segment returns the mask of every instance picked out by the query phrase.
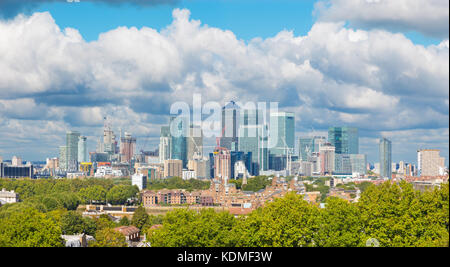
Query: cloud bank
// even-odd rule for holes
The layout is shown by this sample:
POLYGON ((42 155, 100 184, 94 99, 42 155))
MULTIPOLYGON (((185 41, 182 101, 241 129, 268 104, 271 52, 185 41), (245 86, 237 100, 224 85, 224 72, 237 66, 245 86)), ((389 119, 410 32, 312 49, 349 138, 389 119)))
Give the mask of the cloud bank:
POLYGON ((158 140, 159 126, 165 123, 171 104, 177 101, 191 102, 193 93, 200 93, 205 101, 279 101, 282 108, 296 113, 298 134, 306 134, 312 129, 325 131, 331 125, 346 125, 360 127, 363 138, 362 150, 378 155, 372 143, 382 135, 390 136, 395 141, 408 140, 409 153, 414 153, 418 146, 432 146, 448 151, 449 105, 449 41, 426 47, 413 43, 403 35, 380 30, 359 30, 345 28, 343 23, 317 22, 306 36, 295 36, 291 31, 283 31, 269 39, 254 39, 247 43, 236 38, 233 32, 206 26, 191 18, 188 10, 174 9, 172 23, 159 32, 151 28, 120 27, 102 34, 94 42, 86 42, 75 28, 59 29, 49 12, 36 13, 31 16, 20 15, 12 20, 0 22, 0 118, 0 127, 5 133, 0 138, 0 146, 3 150, 22 149, 41 151, 43 147, 55 147, 53 155, 57 154, 56 142, 63 143, 65 130, 75 128, 80 130, 94 141, 100 134, 104 114, 114 118, 113 124, 139 136, 150 136, 155 145, 158 140), (422 139, 424 134, 431 138, 422 139))
POLYGON ((350 26, 370 28, 380 28, 398 31, 416 31, 428 36, 437 38, 448 39, 449 33, 449 1, 445 0, 326 0, 317 2, 314 10, 318 15, 320 20, 329 22, 346 21, 350 22, 350 26))

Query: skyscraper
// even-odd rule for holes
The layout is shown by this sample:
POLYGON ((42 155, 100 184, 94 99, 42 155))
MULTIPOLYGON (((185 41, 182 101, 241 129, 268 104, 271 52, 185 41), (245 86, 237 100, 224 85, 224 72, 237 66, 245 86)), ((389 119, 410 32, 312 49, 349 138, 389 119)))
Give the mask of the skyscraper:
POLYGON ((302 161, 307 161, 309 156, 311 156, 311 153, 314 152, 314 139, 310 137, 302 137, 300 138, 299 139, 299 159, 302 161))
POLYGON ((67 170, 67 146, 60 146, 59 149, 59 168, 62 170, 67 170))
POLYGON ((85 136, 80 136, 78 143, 78 161, 79 163, 83 162, 87 162, 89 161, 89 157, 87 149, 87 137, 85 136))
POLYGON ((391 141, 385 138, 381 138, 379 142, 379 146, 380 166, 380 176, 384 178, 388 178, 391 179, 392 177, 392 145, 391 141))
POLYGON ((217 178, 221 178, 226 180, 224 181, 228 181, 231 177, 231 155, 229 150, 216 150, 214 153, 214 157, 215 173, 214 177, 217 178))
POLYGON ((240 111, 240 107, 233 101, 232 101, 226 105, 222 108, 222 130, 223 136, 220 137, 220 146, 229 150, 234 151, 238 146, 238 133, 239 127, 240 111))
POLYGON ((330 174, 332 174, 335 170, 335 147, 330 144, 331 143, 327 143, 320 147, 319 157, 320 159, 320 171, 321 175, 330 174))
POLYGON ((104 123, 103 142, 103 152, 107 153, 111 156, 117 153, 117 143, 116 136, 112 130, 111 126, 106 117, 104 119, 104 123))
POLYGON ((331 145, 335 147, 335 154, 359 154, 359 143, 358 130, 357 128, 341 127, 330 127, 328 134, 328 139, 331 145))
POLYGON ((319 153, 320 146, 326 143, 326 137, 322 136, 315 136, 313 137, 303 137, 299 138, 299 159, 302 161, 307 161, 310 156, 315 152, 319 153))
POLYGON ((435 176, 444 175, 445 169, 445 158, 440 157, 440 150, 434 149, 423 149, 418 151, 418 176, 435 176))
POLYGON ((181 117, 171 117, 170 125, 171 141, 171 159, 175 159, 182 160, 183 164, 183 167, 187 166, 187 142, 186 142, 188 134, 189 127, 188 126, 188 118, 179 116, 181 117))
POLYGON ((295 117, 294 113, 284 112, 274 112, 270 114, 270 128, 269 137, 270 139, 269 143, 271 147, 269 148, 270 154, 277 155, 284 155, 286 156, 288 152, 292 153, 295 147, 295 117))
POLYGON ((66 135, 66 158, 67 170, 72 171, 74 171, 78 169, 78 144, 80 137, 80 133, 75 131, 68 131, 66 135))
POLYGON ((121 138, 120 150, 121 158, 121 162, 131 163, 131 161, 136 151, 136 138, 132 137, 130 133, 125 132, 125 137, 121 138))
POLYGON ((251 158, 253 175, 258 175, 259 171, 263 171, 268 170, 269 162, 268 135, 268 126, 264 123, 262 110, 252 109, 243 109, 240 113, 239 142, 239 151, 243 151, 245 153, 251 152, 252 160, 251 158))
POLYGON ((203 135, 201 127, 197 126, 191 125, 189 129, 189 134, 186 141, 187 145, 187 161, 200 158, 204 157, 203 156, 203 135))
POLYGON ((170 126, 162 126, 161 129, 160 137, 159 152, 160 163, 164 163, 166 159, 167 160, 171 158, 171 143, 170 126))

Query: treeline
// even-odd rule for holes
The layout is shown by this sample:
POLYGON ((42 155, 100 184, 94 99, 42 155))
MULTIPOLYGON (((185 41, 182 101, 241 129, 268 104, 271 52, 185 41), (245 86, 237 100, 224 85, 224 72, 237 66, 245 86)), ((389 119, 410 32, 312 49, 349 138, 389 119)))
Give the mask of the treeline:
POLYGON ((11 213, 10 216, 0 218, 0 247, 61 247, 65 245, 61 235, 71 235, 83 233, 93 236, 96 240, 89 243, 89 247, 126 247, 127 245, 125 238, 122 234, 114 230, 115 227, 127 225, 133 225, 141 229, 156 224, 162 223, 162 216, 147 215, 144 209, 141 207, 137 209, 131 221, 125 216, 118 223, 112 221, 110 217, 106 215, 102 215, 98 218, 83 217, 78 211, 69 211, 65 209, 59 209, 44 213, 32 208, 27 208, 11 213))
POLYGON ((0 218, 8 215, 28 208, 32 208, 42 212, 47 212, 59 209, 75 210, 79 204, 99 203, 124 204, 130 199, 137 199, 138 187, 132 186, 130 181, 117 183, 114 180, 89 178, 91 179, 41 179, 37 180, 27 179, 0 179, 0 188, 4 188, 9 191, 13 190, 19 194, 21 202, 12 204, 6 204, 0 207, 0 218))
POLYGON ((449 184, 443 184, 441 188, 425 192, 415 191, 410 183, 391 184, 388 182, 378 186, 371 185, 364 190, 358 203, 352 203, 336 198, 327 198, 325 208, 320 208, 303 200, 302 196, 292 193, 278 199, 244 217, 236 218, 225 211, 218 213, 211 210, 203 210, 199 213, 185 209, 180 209, 167 213, 163 220, 163 227, 159 229, 146 229, 147 235, 152 246, 161 247, 306 247, 362 247, 367 245, 369 240, 377 240, 369 244, 379 243, 381 247, 426 247, 449 246, 449 184))
POLYGON ((159 179, 149 180, 147 184, 147 189, 157 191, 163 189, 184 189, 188 191, 200 190, 204 190, 209 189, 210 185, 210 181, 204 181, 196 179, 184 180, 179 177, 173 177, 165 179, 159 179))

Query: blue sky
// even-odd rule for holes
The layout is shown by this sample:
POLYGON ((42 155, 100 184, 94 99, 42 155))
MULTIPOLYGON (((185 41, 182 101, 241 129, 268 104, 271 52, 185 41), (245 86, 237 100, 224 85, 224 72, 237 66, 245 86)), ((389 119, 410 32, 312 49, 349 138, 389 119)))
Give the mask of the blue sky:
POLYGON ((449 79, 448 68, 448 1, 425 0, 364 1, 330 0, 129 0, 139 4, 130 4, 125 0, 114 0, 123 4, 105 4, 106 0, 87 0, 76 3, 54 0, 0 0, 0 119, 0 126, 5 132, 0 138, 0 155, 7 159, 16 154, 27 160, 40 160, 57 155, 57 147, 64 144, 64 133, 68 130, 78 130, 88 136, 89 149, 93 150, 101 131, 103 115, 115 116, 113 124, 138 136, 138 145, 146 150, 157 148, 159 128, 166 120, 167 108, 176 100, 189 101, 193 93, 202 93, 206 101, 250 100, 279 101, 283 108, 296 114, 297 137, 314 133, 326 135, 328 126, 346 126, 359 127, 361 152, 367 154, 370 162, 378 162, 377 140, 383 135, 393 140, 393 160, 415 162, 417 148, 438 148, 448 158, 449 79), (168 2, 176 4, 160 4, 142 5, 143 2, 168 2), (24 17, 15 17, 24 12, 24 17))
MULTIPOLYGON (((32 11, 49 11, 57 23, 61 28, 72 27, 78 29, 86 41, 96 40, 99 34, 121 26, 140 28, 144 26, 160 30, 170 24, 172 20, 172 10, 177 7, 190 9, 193 19, 197 19, 210 26, 233 31, 239 39, 248 41, 257 37, 264 38, 271 37, 283 30, 291 30, 297 35, 306 35, 318 17, 313 13, 315 0, 201 0, 184 0, 177 4, 168 4, 149 7, 145 7, 129 4, 123 4, 119 7, 102 3, 82 2, 62 2, 44 3, 32 11)), ((414 31, 408 31, 403 33, 414 42, 421 45, 439 44, 440 40, 428 37, 414 31)))

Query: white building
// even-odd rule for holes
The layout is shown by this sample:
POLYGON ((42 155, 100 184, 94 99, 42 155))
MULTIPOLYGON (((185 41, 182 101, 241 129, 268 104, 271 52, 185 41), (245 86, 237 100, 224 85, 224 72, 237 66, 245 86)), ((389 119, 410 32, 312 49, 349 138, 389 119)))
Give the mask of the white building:
POLYGON ((121 170, 113 170, 111 166, 102 166, 98 167, 94 177, 98 178, 102 178, 108 176, 120 177, 124 175, 123 174, 121 170))
POLYGON ((7 190, 3 188, 1 192, 0 190, 0 202, 2 205, 5 204, 11 203, 15 203, 19 201, 19 194, 14 192, 13 190, 11 191, 5 191, 7 190))
POLYGON ((196 176, 196 172, 192 170, 183 170, 182 173, 182 179, 185 180, 195 179, 197 178, 196 176))
POLYGON ((141 191, 147 187, 147 178, 146 176, 142 174, 137 174, 137 173, 133 175, 132 176, 132 185, 136 185, 139 189, 141 191))

